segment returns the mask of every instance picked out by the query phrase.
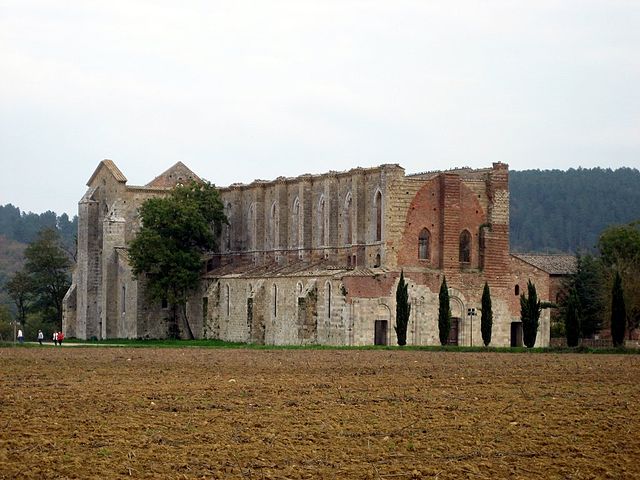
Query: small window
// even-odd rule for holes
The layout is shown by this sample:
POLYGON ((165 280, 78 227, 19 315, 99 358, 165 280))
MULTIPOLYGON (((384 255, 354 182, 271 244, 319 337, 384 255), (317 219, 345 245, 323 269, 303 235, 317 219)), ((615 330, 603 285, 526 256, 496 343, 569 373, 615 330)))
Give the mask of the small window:
POLYGON ((471 245, 471 236, 468 230, 464 230, 460 235, 459 246, 459 261, 462 263, 470 263, 471 245))
POLYGON ((419 260, 430 260, 430 234, 428 229, 423 228, 419 235, 419 260))
POLYGON ((376 267, 376 268, 381 266, 381 255, 378 253, 376 256, 374 267, 376 267))
POLYGON ((515 285, 514 290, 515 296, 519 296, 520 292, 520 290, 519 285, 515 285))
POLYGON ((168 301, 166 297, 163 297, 161 303, 161 308, 163 309, 167 309, 168 307, 168 301))
POLYGON ((273 316, 276 317, 277 317, 277 285, 274 284, 273 287, 273 316))

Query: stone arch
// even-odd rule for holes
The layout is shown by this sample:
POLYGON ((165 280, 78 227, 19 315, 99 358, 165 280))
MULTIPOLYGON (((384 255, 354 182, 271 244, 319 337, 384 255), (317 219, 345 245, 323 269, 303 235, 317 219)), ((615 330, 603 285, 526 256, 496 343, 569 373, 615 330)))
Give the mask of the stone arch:
POLYGON ((380 303, 376 308, 373 328, 374 332, 374 345, 388 345, 390 340, 389 338, 391 323, 391 309, 385 303, 380 303))

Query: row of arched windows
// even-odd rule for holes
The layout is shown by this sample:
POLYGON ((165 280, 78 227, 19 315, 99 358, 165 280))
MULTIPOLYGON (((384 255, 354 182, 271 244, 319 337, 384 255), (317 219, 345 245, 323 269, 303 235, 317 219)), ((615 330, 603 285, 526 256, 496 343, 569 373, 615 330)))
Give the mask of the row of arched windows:
MULTIPOLYGON (((266 228, 266 249, 279 248, 280 213, 274 200, 269 211, 266 228)), ((343 209, 342 222, 343 241, 347 246, 355 243, 353 226, 355 217, 353 211, 353 198, 350 191, 345 197, 343 209)), ((303 246, 302 211, 299 198, 295 197, 291 212, 291 248, 299 248, 303 246)), ((329 244, 328 231, 329 220, 327 214, 325 196, 321 195, 318 203, 317 236, 318 245, 324 246, 329 244)), ((381 191, 377 190, 374 196, 374 216, 373 241, 382 241, 383 199, 381 191)), ((257 218, 256 213, 256 204, 252 203, 249 207, 247 214, 247 224, 250 242, 247 246, 251 251, 256 249, 257 218)), ((223 230, 223 245, 228 252, 232 249, 231 228, 226 224, 223 230)), ((231 223, 232 205, 228 202, 225 206, 225 212, 231 223)))
MULTIPOLYGON (((421 260, 431 260, 431 234, 427 228, 423 228, 419 233, 418 242, 418 258, 421 260)), ((459 262, 466 264, 471 262, 471 233, 466 229, 461 232, 459 239, 459 262)))

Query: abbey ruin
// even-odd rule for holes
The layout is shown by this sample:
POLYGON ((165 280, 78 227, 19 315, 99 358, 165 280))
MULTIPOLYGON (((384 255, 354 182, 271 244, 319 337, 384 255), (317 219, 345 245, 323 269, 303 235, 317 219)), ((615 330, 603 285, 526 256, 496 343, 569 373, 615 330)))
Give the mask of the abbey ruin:
MULTIPOLYGON (((373 167, 232 185, 219 190, 229 222, 219 241, 219 250, 203 259, 202 282, 187 304, 187 315, 179 328, 184 336, 266 344, 312 344, 345 345, 395 344, 395 293, 401 270, 408 282, 411 313, 406 340, 409 345, 438 345, 438 291, 445 275, 451 299, 452 324, 449 343, 461 345, 482 345, 480 318, 467 315, 469 308, 478 311, 485 280, 491 288, 493 307, 493 346, 522 345, 519 297, 529 279, 536 285, 541 300, 554 300, 554 276, 563 270, 544 267, 553 263, 534 256, 512 255, 509 251, 509 197, 507 164, 495 163, 491 168, 454 170, 407 175, 398 164, 373 167)), ((87 192, 79 203, 78 256, 72 284, 65 298, 64 329, 66 336, 82 338, 165 338, 168 334, 166 303, 152 304, 146 300, 143 281, 134 279, 127 258, 127 245, 139 229, 138 209, 145 199, 165 194, 177 184, 200 179, 180 162, 144 186, 131 186, 112 160, 103 160, 89 179, 87 192)), ((549 310, 544 310, 536 346, 549 344, 549 310)))

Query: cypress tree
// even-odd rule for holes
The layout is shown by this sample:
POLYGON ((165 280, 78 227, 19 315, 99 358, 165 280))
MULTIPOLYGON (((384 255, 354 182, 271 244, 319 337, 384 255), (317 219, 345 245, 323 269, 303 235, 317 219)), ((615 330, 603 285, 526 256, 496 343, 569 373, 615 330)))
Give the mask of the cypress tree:
POLYGON ((578 308, 578 298, 575 289, 572 289, 569 293, 567 301, 565 319, 565 333, 568 347, 577 347, 579 342, 580 322, 578 308))
POLYGON ((626 309, 624 300, 624 296, 621 277, 618 271, 616 271, 612 292, 611 317, 611 334, 614 346, 617 347, 623 346, 625 333, 626 321, 626 309))
POLYGON ((527 287, 528 296, 522 293, 520 297, 521 311, 521 317, 523 332, 523 342, 527 348, 532 348, 535 344, 539 323, 539 318, 542 307, 541 303, 538 299, 535 286, 529 279, 527 287))
POLYGON ((492 322, 493 318, 492 311, 492 305, 489 286, 487 282, 485 282, 481 303, 481 332, 483 341, 485 346, 489 345, 491 341, 492 331, 492 322))
POLYGON ((399 281, 396 292, 396 324, 394 328, 396 332, 398 345, 402 346, 406 345, 406 336, 407 328, 411 307, 408 300, 408 286, 404 279, 403 271, 401 271, 400 281, 399 281))
POLYGON ((438 318, 439 336, 440 341, 443 346, 447 344, 448 342, 451 325, 451 315, 448 290, 445 276, 443 279, 439 294, 439 314, 438 318))

